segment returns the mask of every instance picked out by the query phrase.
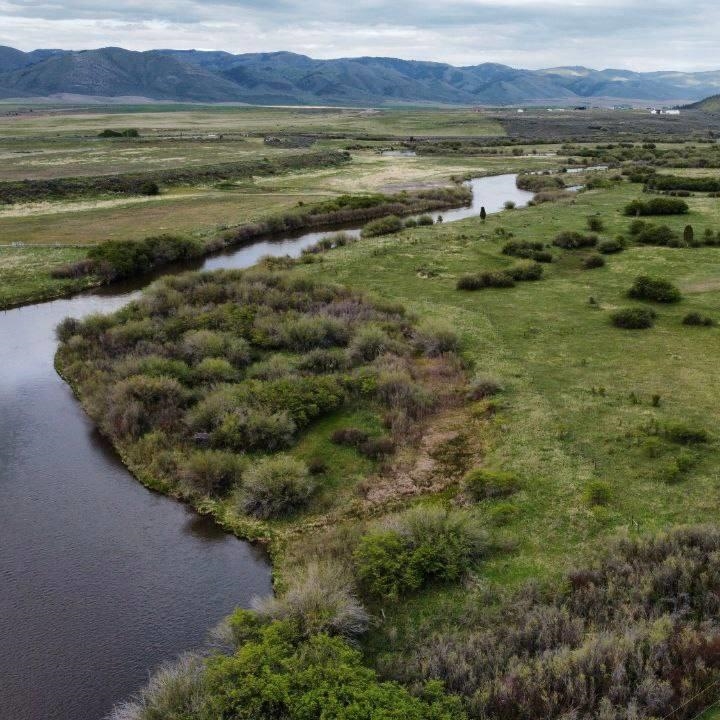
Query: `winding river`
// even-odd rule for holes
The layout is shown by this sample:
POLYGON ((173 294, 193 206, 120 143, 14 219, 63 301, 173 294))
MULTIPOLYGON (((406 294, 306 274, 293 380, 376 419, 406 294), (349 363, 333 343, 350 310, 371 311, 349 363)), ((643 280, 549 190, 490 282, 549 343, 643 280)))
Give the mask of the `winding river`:
MULTIPOLYGON (((114 311, 133 298, 138 289, 114 287, 0 313, 0 649, 0 718, 11 720, 98 720, 147 680, 149 669, 185 650, 201 645, 210 629, 237 605, 248 606, 253 596, 269 594, 271 588, 270 566, 261 551, 228 535, 181 504, 146 490, 125 469, 110 446, 99 436, 66 385, 54 372, 55 327, 64 317, 114 311)), ((489 213, 499 211, 508 199, 523 207, 533 195, 515 188, 515 174, 471 180, 473 205, 440 213, 446 223, 477 215, 482 205, 489 213)), ((202 269, 249 267, 264 255, 296 255, 328 233, 309 233, 298 237, 259 243, 205 259, 202 269)))

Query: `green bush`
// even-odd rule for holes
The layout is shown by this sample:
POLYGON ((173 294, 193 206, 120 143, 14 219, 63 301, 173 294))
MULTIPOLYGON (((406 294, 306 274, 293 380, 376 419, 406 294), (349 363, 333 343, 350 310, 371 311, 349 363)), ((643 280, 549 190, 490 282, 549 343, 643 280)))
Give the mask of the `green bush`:
POLYGON ((689 213, 689 207, 685 201, 667 197, 655 198, 648 201, 635 200, 625 207, 624 212, 625 216, 650 216, 673 215, 681 215, 689 213))
POLYGON ((387 527, 371 531, 361 538, 354 554, 357 573, 363 587, 371 595, 383 598, 397 598, 435 582, 443 583, 457 581, 469 571, 486 550, 486 537, 467 514, 447 511, 437 508, 417 508, 403 514, 387 527))
POLYGON ((596 233, 602 232, 604 229, 604 222, 600 217, 596 216, 591 216, 587 218, 587 226, 590 231, 596 233))
POLYGON ((290 623, 301 638, 308 638, 321 633, 353 640, 367 631, 369 624, 369 616, 355 595, 353 578, 346 568, 334 563, 326 562, 311 562, 292 577, 287 588, 279 596, 271 596, 255 604, 255 608, 263 618, 290 623))
POLYGON ((391 215, 371 221, 364 226, 361 233, 362 237, 375 237, 395 233, 401 231, 404 226, 403 221, 397 216, 391 215))
POLYGON ((510 241, 503 246, 502 253, 506 255, 534 261, 536 262, 549 263, 553 261, 553 257, 551 253, 545 249, 544 244, 539 242, 521 241, 510 241))
POLYGON ((610 501, 612 496, 612 491, 609 484, 600 480, 590 481, 586 488, 586 497, 589 504, 595 506, 607 505, 610 501))
POLYGON ((507 288, 514 287, 515 282, 511 275, 504 271, 493 271, 491 272, 484 272, 477 274, 467 275, 461 276, 457 282, 456 286, 458 290, 476 290, 488 288, 507 288))
POLYGON ((599 242, 597 248, 600 253, 605 254, 613 254, 621 252, 625 249, 625 243, 623 237, 619 237, 615 239, 607 239, 599 242))
POLYGON ((517 477, 511 473, 483 468, 476 468, 467 473, 463 481, 463 485, 465 492, 477 501, 488 499, 506 497, 512 495, 520 489, 520 483, 517 477))
POLYGON ((690 326, 702 326, 709 327, 714 325, 715 323, 711 317, 705 316, 697 312, 690 312, 683 317, 682 324, 690 326))
POLYGON ((639 244, 646 245, 676 247, 682 247, 683 245, 676 233, 667 226, 663 225, 654 225, 640 221, 642 226, 636 226, 637 232, 633 233, 636 240, 639 244))
POLYGON ((674 303, 678 302, 682 299, 682 295, 677 287, 667 280, 645 276, 640 276, 635 279, 632 287, 628 292, 628 296, 634 299, 652 301, 662 303, 674 303))
POLYGON ((357 428, 349 428, 341 428, 334 431, 331 437, 331 440, 334 444, 358 448, 370 438, 367 432, 357 428))
POLYGON ((415 332, 413 338, 415 347, 428 357, 437 357, 443 354, 457 352, 459 345, 459 339, 457 333, 451 324, 442 320, 427 320, 422 322, 415 332))
POLYGON ((508 268, 507 272, 516 282, 527 281, 532 281, 541 280, 543 273, 543 266, 537 262, 531 261, 525 261, 508 268))
POLYGON ((567 250, 571 250, 594 247, 598 244, 598 237, 595 235, 587 235, 574 231, 564 231, 557 235, 553 241, 553 245, 567 250))
POLYGON ((680 422, 676 422, 668 424, 662 428, 662 435, 671 442, 682 445, 686 445, 703 444, 709 442, 709 434, 704 428, 680 422))
POLYGON ((430 226, 434 224, 432 216, 428 215, 422 215, 417 218, 417 226, 430 226))
POLYGON ((245 473, 242 485, 237 492, 237 506, 239 511, 261 519, 277 518, 291 514, 307 506, 316 488, 315 482, 311 479, 306 464, 285 454, 259 460, 248 467, 245 473))
POLYGON ((584 258, 583 263, 583 268, 587 270, 592 269, 600 268, 605 266, 606 262, 604 257, 600 254, 596 254, 594 253, 584 258))
POLYGON ((379 437, 368 439, 359 446, 359 453, 373 460, 379 460, 394 453, 395 449, 395 442, 389 437, 379 437))
POLYGON ((470 384, 467 395, 468 400, 478 401, 495 395, 503 391, 503 386, 501 382, 495 378, 490 376, 481 375, 474 377, 470 384))
POLYGON ((210 450, 199 450, 193 452, 182 461, 179 466, 179 475, 181 483, 188 493, 213 496, 223 495, 240 483, 247 462, 243 457, 233 453, 210 450))
MULTIPOLYGON (((422 697, 415 697, 399 683, 379 680, 374 670, 363 665, 362 654, 349 646, 343 638, 321 634, 313 635, 305 640, 298 638, 293 623, 275 621, 256 628, 248 623, 247 639, 234 655, 215 655, 208 660, 205 679, 206 697, 202 715, 189 713, 176 715, 177 719, 238 720, 274 719, 281 720, 312 720, 324 718, 342 720, 464 720, 465 716, 459 701, 443 696, 439 683, 429 684, 422 697)), ((168 720, 170 716, 161 714, 156 717, 168 720)))
POLYGON ((623 329, 648 329, 653 327, 657 315, 653 310, 646 308, 624 308, 616 311, 611 314, 611 322, 617 327, 623 329))

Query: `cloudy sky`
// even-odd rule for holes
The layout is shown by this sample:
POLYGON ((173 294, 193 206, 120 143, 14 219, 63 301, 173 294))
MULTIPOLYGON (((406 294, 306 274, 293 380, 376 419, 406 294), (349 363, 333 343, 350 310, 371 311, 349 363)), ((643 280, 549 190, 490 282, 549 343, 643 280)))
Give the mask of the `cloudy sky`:
POLYGON ((320 58, 378 55, 449 62, 460 66, 492 61, 529 68, 575 65, 651 70, 662 69, 693 70, 719 69, 720 4, 715 0, 481 0, 352 0, 346 3, 335 0, 108 0, 0 0, 0 43, 26 50, 44 47, 81 49, 114 45, 132 49, 173 48, 221 49, 236 53, 281 50, 289 50, 320 58))

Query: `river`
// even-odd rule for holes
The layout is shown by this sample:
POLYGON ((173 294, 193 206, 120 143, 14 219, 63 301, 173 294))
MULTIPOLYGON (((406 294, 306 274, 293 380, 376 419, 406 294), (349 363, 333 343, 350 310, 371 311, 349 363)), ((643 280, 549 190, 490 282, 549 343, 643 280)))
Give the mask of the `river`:
MULTIPOLYGON (((67 298, 0 312, 0 649, 0 718, 10 720, 97 720, 146 681, 150 670, 163 661, 202 644, 209 630, 236 606, 248 606, 253 597, 271 592, 271 571, 263 552, 226 534, 179 503, 147 490, 130 475, 107 442, 102 439, 52 365, 57 345, 53 330, 64 317, 114 311, 129 301, 138 290, 115 286, 67 298)), ((439 213, 448 222, 478 215, 481 205, 490 213, 500 210, 508 199, 523 207, 533 195, 516 189, 514 174, 472 180, 473 205, 439 213)), ((329 232, 262 242, 205 259, 203 269, 248 267, 265 255, 296 255, 329 232)))

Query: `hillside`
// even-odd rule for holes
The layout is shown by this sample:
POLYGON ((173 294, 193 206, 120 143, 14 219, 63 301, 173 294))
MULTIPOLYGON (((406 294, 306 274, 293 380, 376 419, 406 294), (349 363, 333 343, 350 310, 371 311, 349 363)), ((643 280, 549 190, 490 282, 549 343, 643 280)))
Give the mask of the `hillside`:
POLYGON ((672 103, 693 102, 720 90, 720 72, 689 73, 669 72, 643 73, 610 69, 598 71, 581 67, 564 67, 532 71, 491 63, 460 67, 441 63, 372 57, 319 60, 288 52, 260 53, 235 55, 220 51, 196 51, 160 50, 137 52, 112 47, 85 51, 38 50, 28 53, 0 46, 0 98, 44 97, 65 94, 106 97, 134 96, 158 100, 202 102, 244 102, 258 104, 314 104, 355 106, 413 104, 480 105, 584 104, 591 102, 629 101, 639 103, 672 103))
POLYGON ((720 112, 720 93, 706 98, 698 102, 688 105, 688 109, 691 109, 715 113, 720 112))

